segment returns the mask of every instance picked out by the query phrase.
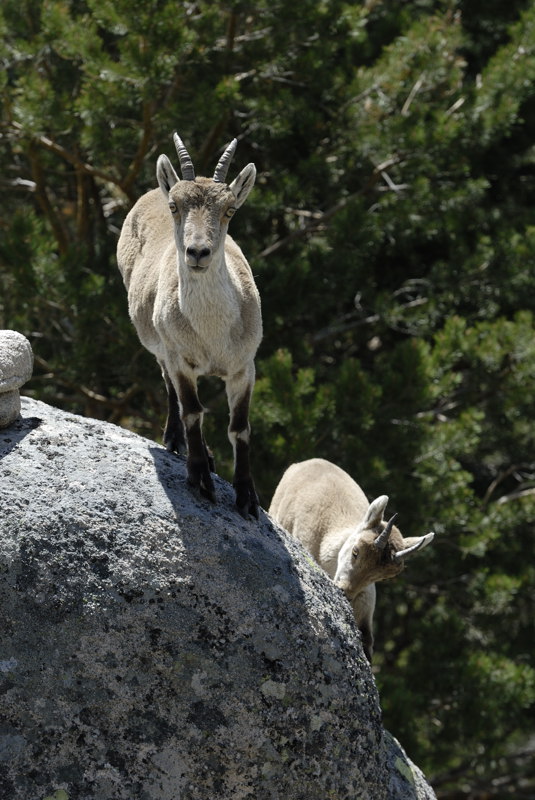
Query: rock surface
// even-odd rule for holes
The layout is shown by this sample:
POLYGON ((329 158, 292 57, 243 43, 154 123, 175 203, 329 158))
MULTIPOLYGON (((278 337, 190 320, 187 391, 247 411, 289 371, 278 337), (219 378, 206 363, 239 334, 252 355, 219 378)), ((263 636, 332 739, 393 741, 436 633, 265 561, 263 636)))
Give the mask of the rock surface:
POLYGON ((23 398, 22 418, 0 432, 0 688, 0 800, 329 800, 433 800, 434 794, 395 740, 383 730, 375 683, 361 649, 349 606, 336 588, 285 532, 277 528, 262 511, 260 521, 245 522, 235 511, 232 487, 216 477, 217 506, 194 496, 187 487, 184 461, 152 442, 113 425, 65 413, 39 402, 23 398))
POLYGON ((26 383, 31 378, 33 367, 33 352, 29 341, 22 334, 12 330, 0 330, 0 428, 6 427, 19 417, 21 405, 20 398, 20 387, 26 383))

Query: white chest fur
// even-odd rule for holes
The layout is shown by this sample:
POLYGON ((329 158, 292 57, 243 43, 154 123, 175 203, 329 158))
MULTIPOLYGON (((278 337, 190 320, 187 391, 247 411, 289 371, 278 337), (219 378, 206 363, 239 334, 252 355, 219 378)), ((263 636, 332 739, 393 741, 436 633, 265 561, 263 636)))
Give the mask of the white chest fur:
POLYGON ((172 296, 161 297, 161 302, 157 303, 155 319, 157 327, 163 332, 171 357, 184 359, 197 374, 210 374, 224 377, 237 371, 241 365, 241 361, 251 359, 251 342, 244 335, 243 302, 239 287, 224 263, 220 265, 212 265, 202 273, 194 273, 187 267, 178 267, 178 283, 172 296), (168 337, 171 330, 173 335, 168 337))

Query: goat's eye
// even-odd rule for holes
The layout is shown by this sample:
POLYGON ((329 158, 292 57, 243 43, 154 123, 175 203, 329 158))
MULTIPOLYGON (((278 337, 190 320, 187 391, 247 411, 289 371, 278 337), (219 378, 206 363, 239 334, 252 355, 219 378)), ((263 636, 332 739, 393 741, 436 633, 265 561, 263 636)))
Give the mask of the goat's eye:
POLYGON ((236 210, 237 209, 233 207, 229 207, 226 211, 224 215, 225 218, 230 219, 234 214, 236 210))
POLYGON ((358 557, 359 553, 358 548, 354 547, 352 550, 352 557, 356 559, 358 557))
POLYGON ((177 206, 175 202, 171 201, 170 203, 169 201, 169 208, 172 214, 175 214, 177 211, 177 206))

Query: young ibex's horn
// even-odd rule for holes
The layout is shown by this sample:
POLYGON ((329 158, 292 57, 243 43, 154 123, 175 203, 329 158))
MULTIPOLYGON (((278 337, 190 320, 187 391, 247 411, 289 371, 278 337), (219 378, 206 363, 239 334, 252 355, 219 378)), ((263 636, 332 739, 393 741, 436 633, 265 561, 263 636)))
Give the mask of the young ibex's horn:
POLYGON ((386 547, 387 542, 392 530, 394 522, 397 516, 397 513, 392 516, 392 517, 387 523, 386 527, 374 542, 374 545, 377 549, 382 550, 386 547))
POLYGON ((415 544, 408 547, 393 554, 394 561, 401 561, 406 557, 420 549, 428 544, 434 537, 434 532, 431 532, 421 537, 415 544))
POLYGON ((175 131, 173 138, 179 159, 183 180, 194 181, 195 179, 194 167, 190 156, 186 148, 178 134, 175 131))
POLYGON ((226 148, 217 165, 212 179, 217 182, 225 182, 229 166, 237 146, 237 140, 235 137, 226 148))

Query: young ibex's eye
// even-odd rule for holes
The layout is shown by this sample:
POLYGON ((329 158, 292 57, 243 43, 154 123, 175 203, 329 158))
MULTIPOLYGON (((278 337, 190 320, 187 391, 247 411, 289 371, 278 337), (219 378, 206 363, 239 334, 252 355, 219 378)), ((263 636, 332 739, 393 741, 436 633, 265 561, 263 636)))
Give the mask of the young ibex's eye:
POLYGON ((359 553, 358 549, 357 547, 353 547, 352 552, 352 557, 356 559, 358 557, 359 553))
POLYGON ((224 216, 229 219, 233 216, 236 210, 237 209, 233 207, 229 207, 226 211, 224 216))
POLYGON ((169 208, 172 214, 175 214, 177 211, 177 206, 175 202, 171 201, 169 203, 169 208))

